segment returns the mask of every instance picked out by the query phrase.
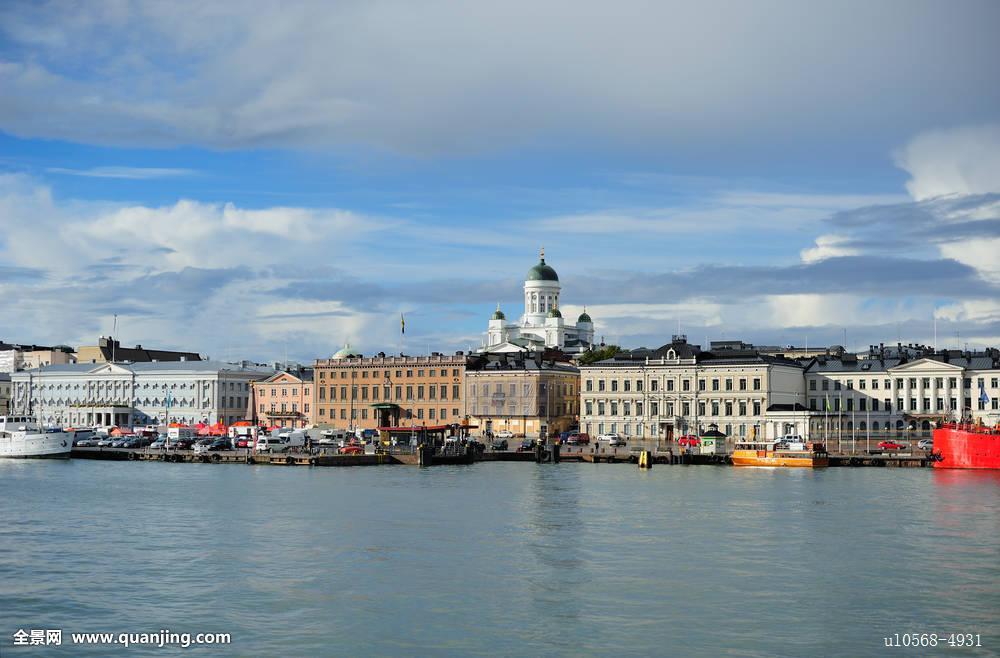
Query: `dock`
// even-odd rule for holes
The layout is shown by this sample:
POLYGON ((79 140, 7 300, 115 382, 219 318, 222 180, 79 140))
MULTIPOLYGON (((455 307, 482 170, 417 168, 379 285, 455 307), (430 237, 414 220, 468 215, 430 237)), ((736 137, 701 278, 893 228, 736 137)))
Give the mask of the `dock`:
MULTIPOLYGON (((244 449, 196 453, 192 450, 160 450, 101 447, 74 447, 71 454, 72 458, 118 461, 154 461, 176 463, 233 464, 334 467, 394 465, 460 465, 484 461, 539 462, 536 452, 494 451, 435 452, 430 450, 392 449, 371 454, 338 454, 334 451, 272 453, 257 453, 244 449)), ((829 467, 932 467, 934 459, 927 453, 856 453, 852 454, 830 453, 829 467)), ((615 464, 638 464, 640 450, 635 447, 569 446, 559 446, 557 461, 615 464)), ((728 454, 700 454, 691 450, 649 450, 653 464, 672 465, 730 465, 728 454)))

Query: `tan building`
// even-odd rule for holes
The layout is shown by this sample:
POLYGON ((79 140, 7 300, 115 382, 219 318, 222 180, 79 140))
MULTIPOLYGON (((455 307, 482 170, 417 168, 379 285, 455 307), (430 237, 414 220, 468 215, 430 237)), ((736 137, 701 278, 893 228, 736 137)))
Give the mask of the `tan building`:
POLYGON ((268 426, 277 426, 295 428, 310 427, 313 423, 312 415, 313 403, 313 370, 308 368, 301 371, 280 371, 268 378, 253 384, 254 419, 268 426))
POLYGON ((71 364, 76 362, 76 355, 71 347, 59 345, 53 347, 32 345, 7 344, 0 340, 0 372, 7 373, 53 365, 71 364))
POLYGON ((466 416, 464 393, 464 380, 469 357, 460 352, 453 355, 433 354, 429 356, 387 356, 383 353, 367 358, 346 346, 329 359, 317 360, 315 364, 313 395, 314 423, 320 427, 343 429, 374 429, 379 427, 430 426, 464 423, 466 416))
POLYGON ((117 339, 101 336, 96 346, 80 346, 77 352, 77 363, 98 363, 117 362, 122 363, 200 361, 201 357, 198 353, 148 349, 140 345, 132 347, 123 347, 117 339))
POLYGON ((577 425, 579 414, 579 370, 568 362, 543 358, 542 354, 536 352, 524 354, 482 354, 471 363, 466 373, 466 396, 471 424, 477 426, 483 436, 509 430, 514 436, 531 438, 552 436, 577 425))

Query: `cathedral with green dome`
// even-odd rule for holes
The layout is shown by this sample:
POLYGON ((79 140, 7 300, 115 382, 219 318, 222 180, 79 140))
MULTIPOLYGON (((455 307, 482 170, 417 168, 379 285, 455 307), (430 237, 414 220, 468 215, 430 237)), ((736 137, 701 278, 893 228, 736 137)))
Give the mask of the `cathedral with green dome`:
POLYGON ((575 323, 567 323, 559 309, 561 285, 556 270, 545 261, 545 253, 542 247, 538 263, 528 270, 524 283, 524 312, 518 321, 510 321, 498 305, 489 322, 486 342, 479 351, 488 352, 511 352, 540 350, 546 348, 558 348, 569 354, 583 353, 592 346, 594 339, 594 324, 586 310, 578 317, 575 323))

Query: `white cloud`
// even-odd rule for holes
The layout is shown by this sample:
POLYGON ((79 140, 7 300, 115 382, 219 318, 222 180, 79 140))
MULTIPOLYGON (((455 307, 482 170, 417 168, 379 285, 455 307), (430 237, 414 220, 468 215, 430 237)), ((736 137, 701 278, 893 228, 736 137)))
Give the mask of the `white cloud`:
POLYGON ((801 251, 800 256, 803 262, 808 263, 813 263, 830 258, 857 255, 861 253, 860 249, 849 245, 851 240, 848 236, 829 234, 825 234, 816 238, 814 247, 808 248, 801 251))
POLYGON ((895 160, 898 166, 912 175, 906 186, 913 198, 920 200, 949 195, 962 195, 1000 192, 1000 124, 974 125, 923 133, 917 136, 895 154, 895 160))
POLYGON ((707 141, 772 149, 778 136, 789 144, 829 133, 828 116, 837 116, 836 133, 868 135, 872 117, 893 116, 889 131, 913 132, 946 115, 995 112, 996 10, 994 3, 922 4, 895 2, 811 5, 704 2, 557 2, 457 3, 440 1, 317 4, 291 1, 220 4, 192 1, 164 3, 5 3, 0 18, 6 47, 0 75, 5 101, 0 108, 0 127, 11 134, 111 144, 317 147, 360 143, 379 149, 423 153, 513 148, 538 141, 553 143, 578 137, 633 148, 700 148, 707 141))
POLYGON ((126 179, 137 180, 146 180, 162 178, 172 178, 195 175, 196 170, 180 168, 132 167, 112 166, 104 166, 87 169, 76 169, 57 167, 47 168, 47 172, 52 173, 85 177, 126 179))

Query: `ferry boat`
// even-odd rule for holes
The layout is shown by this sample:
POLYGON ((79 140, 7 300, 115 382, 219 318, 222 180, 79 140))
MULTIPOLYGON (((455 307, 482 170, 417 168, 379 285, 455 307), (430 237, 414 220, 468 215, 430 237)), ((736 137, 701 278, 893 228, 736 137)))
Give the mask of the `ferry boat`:
POLYGON ((60 429, 47 429, 39 425, 32 416, 0 416, 0 458, 69 458, 72 448, 73 435, 60 429))
POLYGON ((953 469, 1000 469, 1000 424, 993 428, 980 425, 966 424, 947 424, 933 430, 933 453, 937 459, 933 464, 934 468, 953 469))
POLYGON ((731 457, 734 466, 791 467, 812 468, 829 466, 829 457, 823 444, 791 443, 770 441, 768 442, 737 442, 731 457))

